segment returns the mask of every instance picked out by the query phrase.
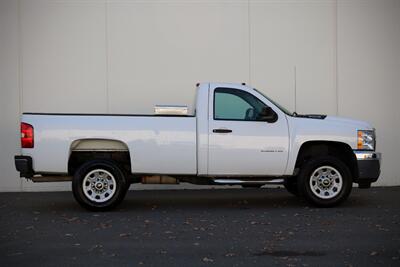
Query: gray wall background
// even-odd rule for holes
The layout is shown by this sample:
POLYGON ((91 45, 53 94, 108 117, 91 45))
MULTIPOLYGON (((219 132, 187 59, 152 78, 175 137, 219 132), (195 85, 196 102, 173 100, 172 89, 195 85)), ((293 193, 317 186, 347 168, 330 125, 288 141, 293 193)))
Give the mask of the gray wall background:
POLYGON ((400 95, 400 1, 396 0, 258 1, 247 0, 183 1, 178 0, 118 1, 86 1, 0 0, 0 191, 61 190, 70 189, 67 183, 34 184, 20 179, 14 169, 13 156, 19 153, 19 116, 21 112, 151 113, 154 104, 192 104, 195 92, 195 83, 201 81, 245 82, 259 89, 287 107, 300 113, 321 113, 351 117, 369 121, 378 129, 378 149, 384 153, 383 170, 379 185, 400 185, 398 169, 400 152, 400 112, 398 106, 400 95))

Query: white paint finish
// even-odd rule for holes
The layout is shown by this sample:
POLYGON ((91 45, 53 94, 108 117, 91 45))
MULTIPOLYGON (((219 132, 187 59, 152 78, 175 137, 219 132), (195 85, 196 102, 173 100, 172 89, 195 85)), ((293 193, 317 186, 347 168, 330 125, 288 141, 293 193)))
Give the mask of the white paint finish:
POLYGON ((400 132, 400 111, 399 107, 400 91, 400 1, 395 0, 367 1, 338 1, 338 55, 339 115, 348 116, 370 121, 377 129, 377 149, 383 153, 382 170, 381 178, 377 181, 377 185, 400 185, 400 178, 398 169, 400 153, 400 144, 399 140, 400 132))
POLYGON ((248 87, 229 84, 213 84, 210 86, 209 99, 209 116, 208 114, 209 127, 208 131, 209 137, 208 175, 248 175, 252 176, 263 175, 280 175, 284 174, 286 167, 289 149, 288 127, 286 117, 282 112, 260 94, 248 87), (214 90, 219 87, 237 89, 245 91, 255 96, 267 105, 274 109, 278 116, 278 120, 274 123, 247 121, 214 120, 214 90), (231 129, 232 133, 214 133, 212 129, 231 129))
MULTIPOLYGON (((252 1, 248 11, 246 0, 232 5, 233 1, 198 1, 194 4, 183 1, 171 1, 158 4, 153 1, 149 3, 157 12, 143 8, 149 1, 107 1, 107 13, 105 2, 85 1, 21 1, 21 42, 16 38, 18 31, 17 1, 2 0, 1 11, 7 11, 7 16, 1 16, 0 54, 12 59, 16 53, 24 64, 20 73, 10 60, 0 62, 2 73, 0 99, 7 107, 1 118, 0 142, 1 190, 19 190, 19 178, 10 159, 18 149, 18 108, 23 111, 68 112, 106 112, 106 76, 110 78, 109 89, 112 96, 107 99, 111 104, 110 112, 151 112, 154 104, 190 104, 194 96, 193 85, 198 81, 248 81, 251 74, 251 84, 290 108, 294 107, 292 67, 295 58, 301 58, 305 42, 317 47, 318 56, 327 63, 330 56, 321 52, 330 50, 328 42, 324 42, 324 48, 318 46, 320 41, 330 40, 337 33, 330 25, 330 1, 302 1, 302 6, 312 5, 322 13, 309 12, 310 16, 298 14, 298 1, 252 1), (312 20, 313 33, 306 35, 298 49, 293 36, 293 24, 306 25, 312 20), (147 58, 164 65, 168 53, 176 55, 168 66, 168 75, 164 75, 164 68, 145 68, 140 72, 140 64, 145 64, 147 58), (181 14, 172 10, 177 6, 198 6, 223 7, 211 13, 205 8, 195 12, 181 14), (22 97, 26 106, 18 107, 18 86, 14 85, 18 76, 23 78, 26 94, 22 97), (146 50, 146 40, 159 43, 161 57, 153 57, 154 52, 146 50), (186 16, 183 25, 179 26, 174 17, 186 16), (130 65, 130 61, 139 62, 135 69, 130 65), (184 49, 182 55, 176 51, 175 46, 184 49), (23 46, 23 53, 18 55, 18 45, 23 46), (135 46, 136 36, 140 37, 140 45, 135 46), (216 48, 211 40, 219 40, 216 48), (275 7, 285 5, 281 12, 275 7), (156 19, 160 29, 155 32, 156 19), (318 27, 324 28, 326 32, 322 34, 318 27), (301 20, 293 22, 296 17, 302 16, 301 20), (73 39, 80 41, 70 46, 73 39), (64 86, 73 81, 73 86, 64 86), (96 101, 85 101, 94 97, 96 101), (57 12, 49 12, 54 7, 57 12)), ((400 98, 399 61, 400 34, 398 28, 400 18, 397 0, 389 1, 382 0, 366 1, 347 0, 338 2, 338 38, 337 42, 338 70, 339 115, 367 120, 377 128, 378 148, 384 155, 382 174, 376 185, 399 185, 398 169, 400 125, 396 124, 400 116, 396 101, 400 98), (367 105, 374 108, 363 109, 367 105)), ((321 85, 321 79, 316 74, 306 81, 311 84, 310 91, 299 91, 298 106, 300 112, 330 113, 337 104, 332 99, 331 78, 322 86, 313 86, 314 81, 321 85), (313 102, 308 101, 309 95, 321 98, 326 107, 313 107, 313 102)), ((69 183, 47 183, 35 184, 23 182, 25 190, 54 190, 69 189, 69 183)), ((334 77, 336 73, 328 64, 322 67, 324 77, 334 77)), ((306 68, 311 68, 312 61, 305 60, 306 68)), ((336 41, 331 45, 336 49, 336 41)), ((300 68, 298 75, 303 75, 300 68)))
POLYGON ((30 124, 34 127, 35 145, 33 149, 22 149, 22 154, 33 158, 33 168, 36 173, 67 173, 69 156, 76 142, 80 140, 96 139, 117 141, 122 143, 129 149, 132 169, 132 173, 157 174, 181 174, 217 176, 275 176, 292 174, 300 147, 308 141, 330 141, 348 144, 350 148, 356 149, 357 130, 371 130, 372 126, 365 122, 329 116, 325 119, 312 119, 288 116, 258 92, 247 86, 225 83, 200 84, 198 90, 197 113, 195 117, 135 116, 42 115, 24 115, 22 121, 30 124), (253 121, 214 120, 214 91, 218 88, 230 88, 230 90, 241 90, 251 94, 273 109, 278 114, 278 120, 273 123, 253 121), (231 133, 214 133, 213 129, 230 129, 231 133), (199 139, 199 146, 195 145, 199 139), (196 155, 199 147, 199 156, 196 155), (199 164, 200 170, 196 171, 199 164), (197 130, 200 134, 197 138, 197 130))
POLYGON ((17 191, 21 190, 21 181, 14 167, 14 158, 15 153, 19 153, 19 106, 19 64, 18 41, 18 2, 11 0, 0 1, 0 191, 17 191))
POLYGON ((71 145, 74 141, 87 138, 117 140, 127 145, 131 156, 132 173, 177 174, 196 174, 196 119, 192 117, 156 117, 150 116, 146 117, 132 116, 75 116, 53 115, 23 115, 23 121, 33 125, 35 130, 35 147, 31 149, 23 149, 23 154, 33 157, 33 167, 36 172, 59 173, 67 173, 67 166, 71 145))
MULTIPOLYGON (((202 176, 208 175, 208 160, 209 138, 208 129, 209 125, 208 120, 197 120, 197 174, 202 176)), ((208 115, 209 109, 209 83, 202 83, 196 89, 196 106, 197 108, 195 114, 197 117, 208 118, 209 114, 208 115)))
POLYGON ((25 0, 20 3, 22 40, 20 44, 22 48, 21 55, 23 59, 22 63, 23 111, 38 112, 107 112, 106 74, 105 41, 105 2, 87 1, 39 1, 25 0))
POLYGON ((325 141, 338 142, 346 144, 352 149, 357 149, 357 130, 373 130, 372 126, 367 122, 332 116, 327 116, 324 120, 293 117, 287 116, 290 135, 290 150, 286 173, 288 175, 292 175, 295 167, 297 156, 302 145, 307 142, 312 141, 325 141))
POLYGON ((108 3, 107 14, 108 47, 110 106, 110 113, 152 113, 152 107, 156 104, 173 104, 182 105, 193 104, 194 94, 193 87, 197 82, 216 81, 233 81, 240 82, 248 80, 248 22, 247 1, 137 1, 112 1, 108 3))
POLYGON ((335 49, 336 45, 335 38, 336 32, 335 1, 250 1, 250 43, 251 47, 250 68, 252 85, 291 110, 295 111, 295 73, 294 69, 296 66, 296 83, 297 95, 296 108, 298 113, 336 114, 336 58, 335 49))

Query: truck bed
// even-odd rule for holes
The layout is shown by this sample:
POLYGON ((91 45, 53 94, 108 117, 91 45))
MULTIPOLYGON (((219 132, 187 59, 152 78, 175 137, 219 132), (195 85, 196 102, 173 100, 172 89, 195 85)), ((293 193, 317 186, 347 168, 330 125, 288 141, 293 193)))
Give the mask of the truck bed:
POLYGON ((196 117, 190 116, 129 115, 123 114, 116 115, 104 114, 60 114, 38 113, 24 113, 21 121, 34 125, 35 129, 35 145, 33 149, 23 149, 23 154, 33 157, 33 168, 36 173, 68 173, 68 159, 72 149, 71 146, 75 141, 85 139, 100 139, 121 141, 130 151, 132 173, 177 174, 196 174, 197 170, 196 155, 196 117))

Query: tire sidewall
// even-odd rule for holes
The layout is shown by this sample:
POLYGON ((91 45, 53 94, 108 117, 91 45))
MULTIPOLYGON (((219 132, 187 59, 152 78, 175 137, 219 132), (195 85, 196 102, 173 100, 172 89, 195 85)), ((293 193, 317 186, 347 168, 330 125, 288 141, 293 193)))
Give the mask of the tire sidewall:
POLYGON ((334 157, 330 156, 324 156, 316 158, 310 160, 304 164, 300 172, 298 186, 299 193, 308 201, 315 205, 322 207, 329 207, 334 206, 339 204, 347 198, 351 191, 352 187, 352 179, 351 174, 348 167, 341 161, 334 157), (323 166, 330 166, 334 168, 339 172, 342 177, 343 185, 339 194, 334 197, 330 199, 324 199, 320 198, 312 192, 310 185, 310 181, 312 173, 318 168, 323 166))
POLYGON ((125 176, 123 172, 118 166, 115 162, 108 160, 92 160, 85 163, 75 172, 72 183, 72 188, 73 194, 78 203, 84 207, 90 210, 99 211, 103 211, 108 210, 116 206, 122 201, 124 197, 128 187, 125 176), (116 182, 116 190, 113 196, 108 200, 104 202, 100 203, 92 201, 86 197, 83 191, 83 181, 85 177, 88 173, 95 169, 103 169, 109 172, 113 175, 116 182))

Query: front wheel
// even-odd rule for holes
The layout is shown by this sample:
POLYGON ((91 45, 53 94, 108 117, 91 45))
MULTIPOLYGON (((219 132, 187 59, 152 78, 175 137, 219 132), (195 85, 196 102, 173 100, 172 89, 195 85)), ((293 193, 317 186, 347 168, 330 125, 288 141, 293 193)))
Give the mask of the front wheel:
POLYGON ((129 185, 126 180, 124 173, 117 164, 112 161, 104 160, 92 160, 82 165, 76 172, 73 178, 72 185, 73 194, 78 203, 82 206, 90 210, 99 211, 109 210, 119 204, 123 199, 127 191, 129 185))
POLYGON ((343 162, 332 156, 325 156, 316 158, 310 160, 303 165, 299 173, 298 186, 299 193, 306 198, 307 201, 319 207, 331 207, 339 204, 345 200, 350 194, 352 187, 352 176, 347 166, 343 162))

